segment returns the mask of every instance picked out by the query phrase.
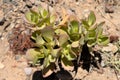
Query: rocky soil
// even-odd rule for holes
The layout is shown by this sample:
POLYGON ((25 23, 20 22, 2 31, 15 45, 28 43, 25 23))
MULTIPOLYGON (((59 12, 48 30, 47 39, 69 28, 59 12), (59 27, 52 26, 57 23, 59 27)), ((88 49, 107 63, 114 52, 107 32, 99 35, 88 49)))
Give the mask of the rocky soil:
MULTIPOLYGON (((26 26, 31 26, 27 24, 26 25, 25 14, 25 13, 31 9, 37 10, 37 7, 40 5, 47 9, 48 4, 51 12, 54 11, 60 16, 61 16, 61 8, 65 8, 68 14, 72 14, 77 16, 80 20, 86 17, 87 17, 91 10, 95 12, 97 23, 104 21, 105 21, 105 25, 103 26, 104 32, 106 35, 111 36, 116 36, 120 37, 120 20, 119 22, 120 16, 120 1, 118 0, 0 0, 0 80, 28 80, 26 79, 30 78, 30 80, 40 80, 38 79, 32 79, 32 74, 38 69, 36 68, 30 68, 31 72, 26 73, 26 70, 24 69, 28 68, 29 70, 27 62, 25 58, 25 55, 21 55, 19 54, 15 55, 12 51, 10 51, 8 40, 12 37, 16 35, 17 34, 13 34, 13 29, 19 27, 21 27, 21 30, 24 30, 26 26)), ((76 76, 75 75, 75 80, 120 80, 120 75, 113 70, 115 69, 113 69, 108 66, 108 67, 103 68, 102 73, 97 69, 92 68, 89 72, 80 68, 79 67, 78 72, 76 76)))

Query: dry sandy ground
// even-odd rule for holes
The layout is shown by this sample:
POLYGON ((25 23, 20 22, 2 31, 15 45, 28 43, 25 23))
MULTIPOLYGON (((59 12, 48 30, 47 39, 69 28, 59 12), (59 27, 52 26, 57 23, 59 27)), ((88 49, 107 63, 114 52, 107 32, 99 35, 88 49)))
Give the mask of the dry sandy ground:
MULTIPOLYGON (((104 3, 102 2, 98 3, 93 0, 77 0, 80 2, 76 2, 72 0, 64 0, 62 1, 66 3, 64 5, 61 3, 56 3, 56 5, 54 5, 54 7, 59 13, 61 4, 69 12, 71 9, 75 11, 76 16, 80 18, 78 19, 81 19, 88 14, 90 10, 92 10, 94 11, 97 18, 97 22, 105 21, 106 22, 104 27, 105 34, 112 35, 116 35, 120 36, 120 5, 118 5, 114 6, 114 13, 105 13, 104 10, 104 3)), ((6 36, 7 32, 5 32, 4 35, 4 37, 0 38, 0 64, 2 64, 5 66, 2 68, 0 68, 0 80, 26 80, 26 75, 24 71, 24 68, 28 67, 27 62, 24 56, 18 56, 16 60, 16 56, 11 54, 11 52, 9 50, 9 45, 5 36, 6 36)), ((118 80, 114 71, 115 70, 113 70, 109 68, 104 68, 104 72, 101 74, 96 71, 92 71, 89 73, 84 70, 83 70, 80 68, 77 74, 77 76, 78 80, 118 80)), ((0 25, 0 28, 2 28, 3 25, 0 25)), ((3 29, 0 29, 0 31, 3 30, 3 29)), ((33 1, 35 0, 30 0, 33 1)), ((102 0, 98 0, 100 1, 102 0)), ((0 10, 2 10, 1 8, 0 10)))

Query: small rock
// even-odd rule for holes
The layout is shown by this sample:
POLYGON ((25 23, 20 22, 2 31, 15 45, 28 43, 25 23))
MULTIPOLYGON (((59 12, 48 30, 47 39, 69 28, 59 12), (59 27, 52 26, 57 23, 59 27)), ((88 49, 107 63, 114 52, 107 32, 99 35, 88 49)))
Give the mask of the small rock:
POLYGON ((102 51, 105 52, 110 52, 114 53, 118 51, 118 50, 117 46, 110 43, 109 43, 107 47, 103 47, 102 51))
POLYGON ((115 35, 111 35, 110 37, 110 41, 111 43, 115 42, 119 40, 119 36, 115 35))
POLYGON ((15 60, 18 60, 16 61, 20 60, 21 56, 22 55, 15 55, 15 60))
POLYGON ((16 1, 12 1, 12 3, 14 6, 18 6, 18 3, 16 1))
POLYGON ((106 4, 105 7, 105 13, 114 13, 114 6, 109 4, 106 4))
POLYGON ((28 8, 32 8, 32 3, 28 0, 26 1, 26 5, 28 8))
POLYGON ((4 18, 4 14, 3 10, 0 10, 0 23, 3 22, 4 18))
POLYGON ((32 74, 32 68, 26 67, 25 69, 24 67, 25 74, 29 76, 30 75, 32 74))
POLYGON ((83 14, 85 18, 87 18, 90 12, 90 10, 89 9, 85 9, 82 13, 83 14))
POLYGON ((106 66, 105 62, 103 61, 102 60, 101 65, 102 67, 106 66))
POLYGON ((80 3, 80 1, 78 0, 74 0, 76 1, 76 5, 79 5, 80 3))
POLYGON ((3 69, 5 67, 0 61, 0 69, 3 69))

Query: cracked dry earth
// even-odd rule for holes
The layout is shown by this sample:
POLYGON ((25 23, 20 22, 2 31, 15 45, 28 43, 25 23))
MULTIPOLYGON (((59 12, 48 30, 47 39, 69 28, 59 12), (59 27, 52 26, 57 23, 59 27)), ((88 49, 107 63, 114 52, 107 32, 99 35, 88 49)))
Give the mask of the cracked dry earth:
MULTIPOLYGON (((83 19, 85 17, 89 14, 90 10, 94 11, 97 18, 97 22, 105 21, 105 25, 103 27, 105 35, 106 34, 110 36, 111 35, 119 36, 120 38, 120 1, 118 0, 110 0, 113 2, 108 2, 107 4, 112 4, 109 6, 106 5, 105 0, 0 0, 0 80, 26 80, 27 78, 27 76, 24 69, 29 66, 28 65, 24 55, 14 55, 9 49, 9 45, 8 40, 11 35, 13 35, 12 33, 12 29, 20 25, 21 23, 23 26, 27 26, 23 23, 25 23, 25 19, 24 15, 30 8, 35 9, 36 9, 37 6, 41 5, 45 8, 48 3, 50 5, 50 9, 51 11, 54 10, 59 14, 57 15, 61 15, 61 8, 64 7, 66 11, 70 14, 76 15, 79 19, 83 19), (105 11, 105 8, 107 8, 107 11, 105 11)), ((87 71, 80 68, 79 67, 78 72, 76 76, 75 75, 76 80, 120 80, 120 75, 116 75, 116 74, 113 69, 109 68, 110 67, 107 67, 103 68, 103 73, 100 73, 96 70, 92 70, 88 73, 87 71)), ((32 72, 31 75, 36 69, 36 68, 32 68, 32 72)), ((30 80, 32 80, 32 74, 30 77, 30 80)), ((36 80, 38 80, 37 78, 36 80)))

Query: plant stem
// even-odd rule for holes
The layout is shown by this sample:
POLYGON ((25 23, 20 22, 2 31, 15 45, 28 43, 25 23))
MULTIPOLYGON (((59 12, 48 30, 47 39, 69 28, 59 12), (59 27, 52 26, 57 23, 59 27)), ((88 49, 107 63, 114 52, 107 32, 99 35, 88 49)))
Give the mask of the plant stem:
POLYGON ((82 47, 84 46, 81 46, 80 49, 77 61, 77 64, 78 66, 81 58, 82 47))

